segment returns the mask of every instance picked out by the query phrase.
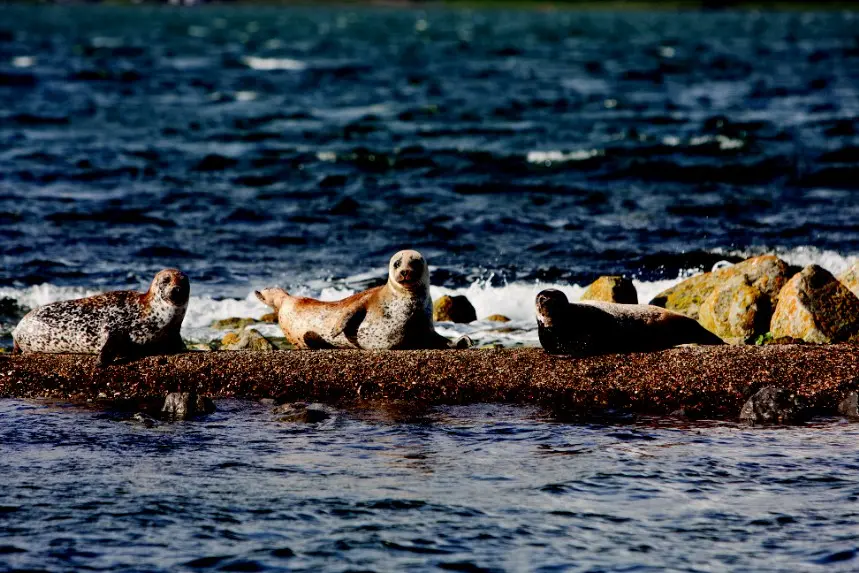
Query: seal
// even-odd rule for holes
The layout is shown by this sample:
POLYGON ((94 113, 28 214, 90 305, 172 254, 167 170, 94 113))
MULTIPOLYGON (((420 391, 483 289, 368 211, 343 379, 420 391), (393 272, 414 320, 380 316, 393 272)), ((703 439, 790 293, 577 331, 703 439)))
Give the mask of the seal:
POLYGON ((125 291, 114 291, 86 298, 53 303, 36 308, 23 317, 13 332, 15 351, 24 352, 98 354, 98 364, 103 366, 119 358, 125 359, 149 355, 181 352, 186 349, 179 333, 190 295, 189 280, 185 274, 176 269, 165 269, 156 274, 147 292, 125 291))
POLYGON ((570 303, 564 293, 554 288, 540 291, 536 298, 536 305, 539 340, 544 349, 551 354, 562 354, 582 356, 612 353, 642 352, 666 349, 681 344, 692 343, 710 345, 725 344, 720 338, 703 327, 695 320, 675 312, 651 305, 594 302, 570 303))
POLYGON ((432 302, 429 292, 429 268, 423 256, 415 250, 405 250, 397 253, 390 259, 388 279, 385 285, 361 292, 339 301, 329 302, 289 295, 284 289, 275 287, 256 291, 256 296, 264 303, 277 311, 279 324, 286 338, 300 349, 342 348, 375 349, 442 349, 463 345, 459 342, 455 345, 434 330, 432 315, 432 302))

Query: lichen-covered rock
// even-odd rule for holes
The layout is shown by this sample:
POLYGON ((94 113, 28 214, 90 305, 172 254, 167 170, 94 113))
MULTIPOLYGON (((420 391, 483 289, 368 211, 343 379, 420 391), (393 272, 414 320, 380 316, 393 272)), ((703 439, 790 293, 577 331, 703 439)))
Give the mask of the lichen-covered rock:
POLYGON ((255 324, 260 321, 252 318, 243 318, 231 317, 233 318, 222 319, 213 321, 210 326, 211 328, 219 330, 239 330, 249 325, 255 324))
POLYGON ((582 301, 598 301, 625 304, 637 304, 638 301, 637 292, 631 280, 621 276, 602 276, 588 286, 581 298, 582 301))
POLYGON ((701 305, 714 290, 732 277, 743 276, 747 284, 758 289, 768 297, 772 308, 777 305, 781 289, 788 280, 789 265, 774 255, 763 255, 748 259, 732 266, 694 276, 658 294, 650 303, 698 319, 701 305))
POLYGON ((240 341, 240 335, 235 332, 227 332, 221 340, 221 346, 227 346, 235 344, 240 341))
POLYGON ((700 307, 698 320, 703 326, 723 339, 739 339, 747 341, 768 332, 772 313, 769 298, 757 288, 748 284, 744 276, 735 276, 713 290, 700 307))
POLYGON ((741 422, 754 425, 779 424, 794 424, 801 423, 806 417, 806 409, 796 395, 783 388, 772 386, 766 386, 749 398, 742 408, 739 417, 741 422))
POLYGON ((477 319, 475 309, 466 296, 460 295, 454 296, 444 295, 435 301, 433 305, 433 320, 438 322, 447 321, 457 323, 470 323, 477 319))
POLYGON ((838 280, 859 298, 859 259, 848 268, 848 269, 838 276, 838 280))
POLYGON ((816 265, 809 265, 790 280, 781 291, 780 298, 773 315, 770 329, 774 338, 789 337, 802 339, 807 342, 824 344, 849 340, 859 334, 859 298, 824 269, 816 265))
POLYGON ((493 314, 485 318, 486 321, 495 322, 499 322, 506 323, 512 320, 506 316, 499 314, 493 314))
POLYGON ((215 412, 216 408, 212 400, 196 393, 184 392, 174 392, 167 395, 162 410, 162 416, 170 420, 185 420, 215 412))
POLYGON ((225 345, 220 349, 229 351, 246 350, 261 352, 266 352, 278 350, 273 344, 255 329, 246 329, 241 334, 236 341, 225 345))
POLYGON ((260 322, 269 323, 275 324, 278 323, 278 312, 272 312, 264 315, 260 318, 260 322))

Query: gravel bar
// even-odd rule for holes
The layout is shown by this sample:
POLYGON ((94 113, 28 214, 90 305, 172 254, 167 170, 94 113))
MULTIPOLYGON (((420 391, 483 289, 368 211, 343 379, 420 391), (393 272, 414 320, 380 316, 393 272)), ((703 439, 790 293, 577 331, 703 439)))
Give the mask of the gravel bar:
POLYGON ((194 392, 212 397, 272 398, 278 401, 320 401, 336 404, 366 401, 406 401, 429 405, 491 402, 536 404, 576 415, 601 415, 611 411, 659 415, 681 412, 695 418, 736 418, 745 400, 763 386, 776 385, 795 393, 815 414, 835 413, 839 400, 859 386, 859 346, 846 344, 821 346, 801 345, 682 347, 660 352, 576 358, 550 356, 539 348, 414 351, 374 351, 340 350, 252 352, 198 352, 144 358, 125 364, 97 368, 94 356, 33 354, 25 355, 0 355, 0 397, 65 399, 72 401, 122 400, 162 397, 173 391, 194 392))

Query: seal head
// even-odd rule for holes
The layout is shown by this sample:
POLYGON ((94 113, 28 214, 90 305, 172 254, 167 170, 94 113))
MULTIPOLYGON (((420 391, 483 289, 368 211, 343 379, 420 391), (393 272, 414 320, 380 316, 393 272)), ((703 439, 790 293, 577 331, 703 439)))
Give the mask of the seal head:
POLYGON ((183 307, 187 306, 190 296, 190 283, 188 277, 183 273, 176 269, 165 269, 156 274, 147 293, 151 301, 158 304, 162 303, 174 307, 183 307))
POLYGON ((394 254, 389 263, 388 285, 396 292, 405 292, 412 293, 429 290, 429 273, 428 266, 424 258, 418 251, 410 250, 404 250, 394 254))

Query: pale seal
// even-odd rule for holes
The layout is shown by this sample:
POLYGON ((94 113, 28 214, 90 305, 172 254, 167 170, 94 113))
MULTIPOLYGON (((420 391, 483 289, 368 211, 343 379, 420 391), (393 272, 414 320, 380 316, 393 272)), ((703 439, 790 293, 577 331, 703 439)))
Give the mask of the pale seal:
POLYGON ((24 316, 13 332, 14 347, 19 352, 74 353, 98 354, 99 365, 105 365, 117 358, 130 358, 147 355, 181 352, 185 347, 180 335, 180 330, 190 295, 190 285, 186 275, 176 269, 165 269, 157 274, 146 293, 131 291, 115 291, 81 299, 57 302, 39 307, 24 316))
POLYGON ((544 349, 551 354, 564 354, 582 356, 611 353, 640 352, 660 350, 681 344, 692 343, 710 345, 725 344, 720 338, 703 327, 695 320, 675 312, 651 305, 594 302, 570 303, 563 292, 548 288, 537 295, 536 304, 539 340, 544 349))
POLYGON ((286 338, 299 348, 319 349, 326 348, 389 349, 441 349, 456 346, 434 330, 432 315, 432 302, 429 292, 429 268, 421 254, 413 250, 405 250, 397 253, 390 259, 388 279, 385 285, 370 289, 336 302, 325 302, 309 298, 293 296, 281 288, 269 288, 255 292, 258 299, 278 311, 278 322, 286 338))

